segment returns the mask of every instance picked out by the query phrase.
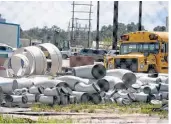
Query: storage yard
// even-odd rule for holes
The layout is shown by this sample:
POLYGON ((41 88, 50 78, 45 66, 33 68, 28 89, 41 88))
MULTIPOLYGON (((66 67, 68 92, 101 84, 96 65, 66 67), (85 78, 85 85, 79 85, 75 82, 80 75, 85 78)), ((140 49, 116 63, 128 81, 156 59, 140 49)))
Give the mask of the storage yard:
POLYGON ((151 74, 134 73, 125 69, 114 69, 106 70, 103 64, 95 62, 93 65, 78 66, 76 67, 68 68, 68 72, 62 71, 62 66, 68 67, 69 60, 63 60, 59 50, 53 44, 45 43, 38 46, 25 47, 17 49, 9 59, 5 62, 6 68, 5 73, 6 77, 1 77, 0 88, 0 93, 1 111, 4 115, 8 114, 14 117, 20 117, 28 118, 33 122, 40 119, 43 115, 43 119, 48 122, 44 116, 48 116, 49 121, 56 121, 53 119, 62 119, 61 121, 77 122, 81 123, 86 121, 90 122, 99 123, 104 121, 105 123, 112 122, 119 123, 124 121, 124 123, 143 123, 150 120, 151 123, 155 122, 156 123, 167 122, 168 106, 168 74, 150 75, 151 74), (45 51, 42 51, 42 47, 45 48, 50 56, 49 58, 45 58, 45 51), (145 119, 136 120, 139 117, 145 119), (32 52, 33 48, 35 52, 32 52), (65 120, 62 118, 68 118, 65 120))
MULTIPOLYGON (((16 20, 21 16, 18 12, 14 23, 7 22, 12 15, 4 15, 8 14, 4 8, 8 8, 9 3, 0 3, 0 12, 2 11, 3 17, 0 13, 0 123, 89 123, 140 124, 155 124, 168 123, 169 103, 169 95, 168 54, 169 50, 168 13, 167 2, 146 3, 141 1, 138 1, 132 5, 125 2, 120 2, 116 1, 107 3, 98 1, 88 1, 88 3, 75 1, 65 2, 52 2, 48 5, 52 4, 51 11, 45 10, 48 3, 45 4, 42 10, 37 5, 41 6, 43 2, 28 3, 20 2, 23 7, 31 9, 27 12, 34 10, 35 18, 38 25, 32 24, 30 20, 33 15, 27 19, 29 23, 16 20), (162 10, 161 13, 156 12, 157 17, 150 18, 149 14, 153 17, 156 10, 150 10, 147 14, 147 9, 154 7, 162 10), (132 20, 138 14, 138 23, 134 23, 134 21, 126 18, 129 14, 132 20), (65 6, 66 11, 72 12, 72 18, 62 18, 68 17, 67 13, 62 10, 65 6), (107 16, 112 17, 109 13, 112 11, 113 17, 113 26, 107 16), (35 9, 40 9, 39 12, 44 13, 43 18, 39 18, 43 15, 36 15, 38 10, 35 9), (130 12, 124 13, 125 4, 126 8, 130 8, 130 12), (72 11, 68 10, 68 5, 72 6, 72 11), (35 5, 35 8, 31 8, 30 5, 35 5), (137 9, 131 10, 135 5, 137 9), (68 24, 67 30, 63 28, 68 24), (118 20, 118 13, 122 13, 121 14, 118 20), (98 22, 92 22, 93 18, 98 22), (97 11, 95 16, 93 10, 97 11), (49 15, 54 16, 52 20, 49 15), (148 23, 148 19, 153 22, 148 23), (48 11, 48 17, 45 16, 48 11), (89 16, 82 16, 86 14, 89 16), (134 13, 132 16, 131 11, 134 13)), ((17 6, 19 2, 14 2, 11 7, 23 9, 17 6)))

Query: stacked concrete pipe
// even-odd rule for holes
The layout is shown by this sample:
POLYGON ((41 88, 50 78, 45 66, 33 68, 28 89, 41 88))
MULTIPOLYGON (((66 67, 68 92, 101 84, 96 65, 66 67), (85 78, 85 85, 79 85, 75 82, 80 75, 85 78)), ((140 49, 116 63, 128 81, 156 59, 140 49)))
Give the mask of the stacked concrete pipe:
POLYGON ((106 75, 107 76, 113 76, 118 78, 122 80, 127 88, 130 87, 132 87, 130 86, 136 82, 136 75, 132 72, 128 70, 122 69, 113 69, 111 70, 107 70, 106 75))

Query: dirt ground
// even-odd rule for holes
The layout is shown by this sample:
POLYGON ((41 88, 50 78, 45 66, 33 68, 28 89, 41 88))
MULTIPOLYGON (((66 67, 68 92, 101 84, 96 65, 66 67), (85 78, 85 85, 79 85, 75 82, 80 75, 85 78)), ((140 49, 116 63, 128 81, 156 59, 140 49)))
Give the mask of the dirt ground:
MULTIPOLYGON (((62 114, 64 115, 46 116, 38 116, 20 115, 7 115, 9 116, 17 117, 22 118, 28 118, 36 121, 36 120, 40 119, 40 117, 46 120, 47 119, 63 119, 61 120, 69 119, 74 120, 71 122, 76 123, 85 123, 100 124, 104 123, 109 124, 109 123, 116 124, 150 124, 167 124, 169 123, 167 118, 160 118, 156 116, 149 116, 145 114, 125 114, 119 115, 121 114, 102 113, 84 113, 86 114, 80 113, 80 116, 79 114, 77 115, 73 114, 69 115, 65 114, 67 115, 62 114)), ((8 114, 4 114, 6 115, 8 114)))

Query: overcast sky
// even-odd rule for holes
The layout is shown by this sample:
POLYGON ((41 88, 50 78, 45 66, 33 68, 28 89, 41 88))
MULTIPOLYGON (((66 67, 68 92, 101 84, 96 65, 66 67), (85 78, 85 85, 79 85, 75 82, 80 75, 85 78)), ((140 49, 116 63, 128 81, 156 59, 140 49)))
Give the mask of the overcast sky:
MULTIPOLYGON (((71 10, 72 12, 72 1, 68 1, 60 2, 61 1, 46 2, 40 1, 42 2, 33 2, 35 1, 27 2, 7 2, 3 1, 5 2, 0 2, 0 12, 5 19, 10 23, 15 23, 20 24, 21 28, 24 30, 26 30, 33 27, 41 27, 46 26, 51 27, 52 25, 56 25, 65 30, 67 29, 69 22, 71 19, 72 15, 71 10)), ((167 15, 168 17, 168 9, 169 3, 165 1, 161 2, 157 1, 147 2, 149 1, 143 1, 143 5, 142 24, 144 25, 147 30, 153 30, 154 27, 158 25, 165 25, 166 17, 167 15)), ((119 22, 125 23, 126 24, 132 22, 138 23, 138 11, 139 11, 138 7, 139 2, 133 1, 134 2, 129 1, 123 2, 125 1, 120 1, 119 4, 119 22)), ((105 25, 112 24, 113 20, 113 2, 111 1, 101 1, 100 4, 100 26, 105 25)), ((95 30, 96 28, 96 24, 97 2, 93 0, 92 5, 93 3, 92 12, 93 10, 92 19, 92 29, 95 30)), ((88 18, 88 14, 80 14, 76 13, 74 17, 83 18, 88 18)), ((89 7, 80 6, 76 6, 75 10, 83 10, 88 11, 89 7)), ((83 26, 89 23, 86 21, 79 21, 82 27, 83 26)), ((81 2, 77 1, 76 3, 90 3, 88 2, 81 2)))

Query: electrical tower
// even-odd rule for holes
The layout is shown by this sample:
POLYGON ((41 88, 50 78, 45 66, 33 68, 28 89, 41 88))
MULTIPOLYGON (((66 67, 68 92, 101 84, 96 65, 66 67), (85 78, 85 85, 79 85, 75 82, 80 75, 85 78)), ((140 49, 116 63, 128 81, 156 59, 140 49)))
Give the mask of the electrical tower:
POLYGON ((86 47, 90 47, 91 35, 91 20, 92 8, 93 4, 92 6, 92 2, 91 0, 89 4, 85 4, 77 3, 74 1, 73 0, 72 7, 72 17, 71 36, 70 43, 71 41, 71 46, 74 46, 84 44, 83 42, 86 42, 87 40, 86 47), (75 16, 75 13, 81 13, 88 14, 88 18, 80 18, 75 16), (75 8, 78 6, 88 6, 89 8, 89 10, 78 10, 80 11, 77 10, 76 12, 75 8), (88 21, 88 28, 85 24, 85 27, 81 27, 80 22, 81 21, 88 21), (81 36, 80 32, 82 31, 86 31, 83 33, 87 33, 87 38, 86 38, 82 36, 81 36))

